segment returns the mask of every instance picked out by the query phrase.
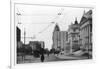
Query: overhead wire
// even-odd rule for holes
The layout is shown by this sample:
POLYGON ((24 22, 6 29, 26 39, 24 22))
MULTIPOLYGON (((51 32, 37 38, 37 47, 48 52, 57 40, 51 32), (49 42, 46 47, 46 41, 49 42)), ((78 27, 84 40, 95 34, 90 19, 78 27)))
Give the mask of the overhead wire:
MULTIPOLYGON (((57 13, 56 17, 52 21, 49 25, 39 32, 37 34, 43 33, 45 31, 51 26, 59 22, 57 22, 57 19, 59 19, 60 15, 62 15, 62 13, 64 9, 63 8, 61 8, 61 11, 57 13)), ((19 17, 19 16, 24 16, 19 12, 18 8, 17 11, 18 13, 16 13, 17 14, 17 17, 19 17)), ((18 18, 18 24, 23 24, 21 23, 21 19, 20 18, 18 18), (20 19, 20 20, 19 19, 20 19)), ((27 37, 27 38, 31 38, 31 39, 34 37, 35 38, 37 37, 35 35, 33 37, 27 37)), ((32 23, 33 25, 34 23, 32 23)), ((22 38, 23 38, 23 37, 22 38)))

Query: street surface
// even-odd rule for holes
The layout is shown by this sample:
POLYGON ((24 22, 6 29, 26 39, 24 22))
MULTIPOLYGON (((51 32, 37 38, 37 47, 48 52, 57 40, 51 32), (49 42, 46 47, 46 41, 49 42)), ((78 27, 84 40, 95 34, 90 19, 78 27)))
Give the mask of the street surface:
MULTIPOLYGON (((48 56, 49 55, 45 55, 45 57, 44 62, 57 61, 63 61, 66 60, 64 61, 71 60, 78 60, 87 59, 87 57, 78 57, 72 56, 58 55, 51 54, 48 56)), ((34 63, 41 62, 40 58, 36 58, 31 55, 26 55, 24 60, 23 61, 20 55, 17 59, 18 59, 18 64, 27 63, 34 63)))

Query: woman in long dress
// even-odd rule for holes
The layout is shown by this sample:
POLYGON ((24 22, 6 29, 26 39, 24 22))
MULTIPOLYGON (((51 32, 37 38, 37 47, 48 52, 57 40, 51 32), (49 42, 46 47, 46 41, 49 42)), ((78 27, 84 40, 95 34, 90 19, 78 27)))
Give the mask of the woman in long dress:
POLYGON ((44 62, 44 55, 42 53, 41 58, 41 62, 44 62))

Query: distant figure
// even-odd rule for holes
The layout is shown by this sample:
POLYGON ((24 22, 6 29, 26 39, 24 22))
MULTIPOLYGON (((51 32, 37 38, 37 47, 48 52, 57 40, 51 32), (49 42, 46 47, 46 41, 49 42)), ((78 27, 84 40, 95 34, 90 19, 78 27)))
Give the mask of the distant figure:
POLYGON ((47 51, 47 55, 49 58, 49 51, 47 51))
POLYGON ((49 58, 49 51, 47 54, 49 58))
POLYGON ((44 58, 45 60, 43 53, 41 56, 41 62, 44 62, 44 58))

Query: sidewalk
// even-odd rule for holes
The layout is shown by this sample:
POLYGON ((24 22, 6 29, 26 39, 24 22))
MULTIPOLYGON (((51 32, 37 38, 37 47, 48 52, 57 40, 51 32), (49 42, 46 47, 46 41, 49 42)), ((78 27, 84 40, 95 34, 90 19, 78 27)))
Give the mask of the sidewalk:
POLYGON ((68 55, 59 55, 57 56, 56 54, 56 58, 57 57, 60 59, 73 60, 77 60, 88 59, 85 57, 81 57, 68 55))
POLYGON ((24 61, 22 60, 21 56, 16 58, 18 59, 18 64, 25 63, 31 63, 36 62, 34 63, 39 62, 40 62, 40 58, 36 58, 31 55, 30 57, 30 55, 26 55, 24 61))

